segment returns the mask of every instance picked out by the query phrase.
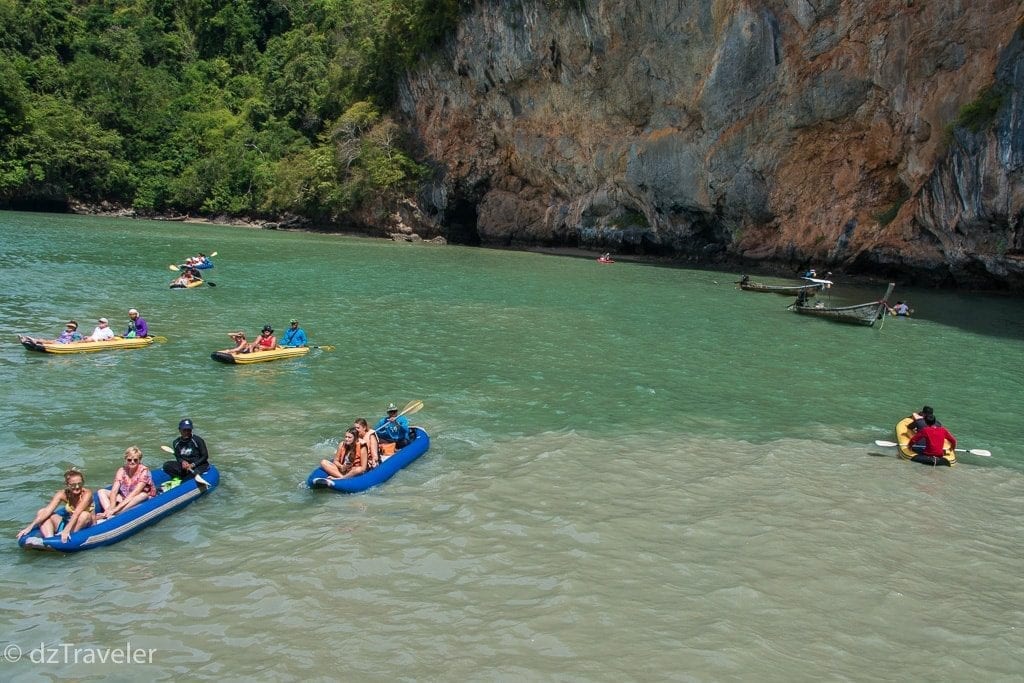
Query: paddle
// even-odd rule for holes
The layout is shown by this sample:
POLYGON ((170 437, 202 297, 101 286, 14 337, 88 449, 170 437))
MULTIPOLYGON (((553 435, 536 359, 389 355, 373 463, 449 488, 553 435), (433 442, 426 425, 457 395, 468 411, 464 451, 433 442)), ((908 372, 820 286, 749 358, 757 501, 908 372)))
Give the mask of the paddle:
MULTIPOLYGON (((965 452, 977 456, 986 457, 990 457, 993 455, 990 451, 982 449, 962 449, 958 448, 953 451, 962 453, 965 452)), ((900 445, 894 442, 881 440, 877 440, 873 443, 881 447, 897 447, 900 445)))
MULTIPOLYGON (((396 418, 405 415, 410 415, 420 411, 425 406, 422 400, 415 400, 408 403, 396 416, 396 418)), ((384 428, 384 424, 380 427, 372 431, 375 433, 384 428)))
MULTIPOLYGON (((201 474, 194 474, 193 477, 195 479, 196 483, 202 486, 209 486, 209 484, 206 480, 202 478, 201 474)), ((160 448, 163 451, 174 455, 174 450, 170 447, 166 445, 161 445, 160 448)))
MULTIPOLYGON (((176 272, 180 270, 180 265, 170 264, 169 269, 176 272)), ((212 258, 216 256, 217 256, 218 252, 215 251, 210 254, 208 258, 212 258)))
POLYGON ((331 345, 309 345, 309 348, 315 349, 319 349, 330 352, 335 350, 335 346, 331 345))

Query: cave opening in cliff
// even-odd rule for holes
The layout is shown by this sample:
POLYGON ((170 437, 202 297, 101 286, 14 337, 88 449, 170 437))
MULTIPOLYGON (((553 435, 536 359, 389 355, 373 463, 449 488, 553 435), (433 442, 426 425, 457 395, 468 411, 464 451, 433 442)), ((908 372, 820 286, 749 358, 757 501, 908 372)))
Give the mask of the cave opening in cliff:
POLYGON ((476 203, 461 199, 452 203, 447 215, 447 233, 446 237, 449 243, 473 246, 479 246, 481 241, 478 231, 478 213, 476 203))

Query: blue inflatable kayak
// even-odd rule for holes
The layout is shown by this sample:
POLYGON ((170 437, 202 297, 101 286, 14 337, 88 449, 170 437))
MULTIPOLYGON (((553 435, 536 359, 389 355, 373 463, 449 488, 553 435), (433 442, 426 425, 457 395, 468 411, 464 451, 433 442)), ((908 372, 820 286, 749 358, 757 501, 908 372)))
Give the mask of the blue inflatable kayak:
POLYGON ((324 488, 347 493, 354 493, 363 491, 387 481, 396 473, 424 454, 429 448, 430 442, 429 435, 420 427, 411 427, 412 439, 408 445, 382 461, 380 465, 368 472, 346 479, 328 479, 328 475, 320 466, 313 470, 307 479, 307 486, 311 488, 324 488))
MULTIPOLYGON (((117 543, 142 529, 179 510, 213 490, 219 483, 219 471, 212 465, 202 476, 209 486, 199 486, 194 479, 188 479, 173 488, 110 518, 71 534, 67 543, 62 542, 59 535, 42 539, 38 527, 18 540, 22 548, 74 552, 117 543)), ((153 470, 152 475, 155 484, 159 487, 170 479, 162 470, 153 470)), ((101 510, 98 493, 94 492, 94 506, 97 511, 101 510)))

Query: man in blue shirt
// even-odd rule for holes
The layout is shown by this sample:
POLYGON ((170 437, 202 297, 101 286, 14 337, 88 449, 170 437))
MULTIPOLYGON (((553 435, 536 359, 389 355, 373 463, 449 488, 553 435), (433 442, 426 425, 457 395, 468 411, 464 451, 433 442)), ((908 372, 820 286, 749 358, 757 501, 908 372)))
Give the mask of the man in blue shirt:
POLYGON ((302 329, 298 327, 298 319, 291 319, 289 328, 284 334, 279 344, 282 347, 298 347, 307 346, 308 341, 305 333, 302 329))
POLYGON ((400 449, 409 443, 410 430, 407 417, 399 416, 397 406, 393 403, 389 403, 386 409, 387 415, 378 422, 374 429, 378 435, 383 451, 393 451, 392 449, 400 449))

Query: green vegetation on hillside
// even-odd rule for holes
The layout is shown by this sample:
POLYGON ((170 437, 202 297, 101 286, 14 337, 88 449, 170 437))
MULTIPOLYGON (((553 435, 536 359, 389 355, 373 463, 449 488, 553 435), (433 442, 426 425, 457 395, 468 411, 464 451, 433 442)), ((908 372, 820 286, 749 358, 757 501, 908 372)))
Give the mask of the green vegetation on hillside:
POLYGON ((375 201, 413 191, 427 171, 412 159, 389 111, 398 78, 418 57, 436 48, 456 23, 464 0, 97 0, 0 0, 0 204, 108 199, 147 211, 254 213, 290 212, 330 220, 375 201))

